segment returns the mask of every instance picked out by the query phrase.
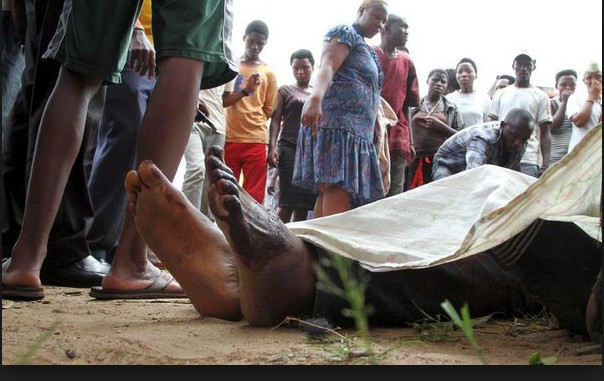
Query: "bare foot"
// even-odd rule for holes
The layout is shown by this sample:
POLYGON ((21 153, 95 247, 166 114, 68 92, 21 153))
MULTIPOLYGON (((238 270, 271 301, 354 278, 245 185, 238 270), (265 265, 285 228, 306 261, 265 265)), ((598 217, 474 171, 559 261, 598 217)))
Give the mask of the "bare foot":
POLYGON ((126 178, 126 187, 129 193, 129 210, 134 216, 137 228, 149 247, 179 282, 195 307, 203 315, 238 321, 241 317, 238 295, 238 276, 234 257, 223 234, 214 223, 196 209, 186 198, 182 192, 173 187, 171 183, 156 166, 148 161, 141 163, 137 171, 131 171, 126 178))
POLYGON ((241 305, 245 317, 250 324, 263 326, 277 324, 288 315, 299 313, 310 305, 314 294, 315 279, 312 264, 313 256, 311 250, 304 241, 292 233, 278 217, 269 213, 239 186, 231 171, 222 161, 222 148, 215 146, 210 148, 206 156, 206 167, 210 174, 209 200, 211 209, 218 225, 226 237, 236 255, 239 267, 241 305))

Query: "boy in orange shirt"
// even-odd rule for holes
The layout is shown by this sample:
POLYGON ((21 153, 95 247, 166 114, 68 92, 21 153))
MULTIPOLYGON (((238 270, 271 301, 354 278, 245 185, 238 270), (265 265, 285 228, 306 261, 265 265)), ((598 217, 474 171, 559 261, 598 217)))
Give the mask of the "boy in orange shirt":
POLYGON ((256 19, 248 25, 244 33, 245 52, 238 62, 238 69, 239 75, 227 85, 223 97, 223 104, 225 108, 227 127, 225 148, 224 152, 226 164, 233 170, 235 176, 238 180, 242 172, 244 177, 243 188, 257 201, 262 204, 264 200, 267 177, 267 149, 269 141, 268 121, 272 116, 277 89, 276 76, 267 64, 261 60, 259 56, 267 42, 269 32, 266 24, 256 19))

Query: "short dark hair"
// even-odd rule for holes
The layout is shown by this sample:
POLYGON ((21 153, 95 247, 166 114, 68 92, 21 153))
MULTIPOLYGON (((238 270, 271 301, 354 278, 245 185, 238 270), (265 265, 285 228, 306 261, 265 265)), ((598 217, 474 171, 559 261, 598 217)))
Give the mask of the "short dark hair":
POLYGON ((562 76, 573 76, 576 80, 578 77, 577 72, 574 70, 570 69, 566 69, 558 72, 555 76, 556 82, 555 81, 556 85, 557 85, 559 81, 562 76))
POLYGON ((449 82, 449 77, 446 69, 437 68, 430 71, 430 72, 427 79, 429 80, 433 75, 439 73, 439 74, 443 74, 447 79, 449 82))
POLYGON ((393 14, 389 14, 388 17, 386 24, 388 25, 399 24, 407 29, 409 26, 406 20, 403 18, 399 16, 393 14))
POLYGON ((264 35, 267 40, 269 36, 269 31, 268 27, 266 23, 260 20, 255 20, 251 22, 250 22, 246 28, 245 30, 245 34, 246 36, 252 33, 256 33, 264 35))
POLYGON ((463 58, 461 59, 456 66, 456 68, 459 67, 460 64, 464 63, 468 63, 474 68, 476 75, 478 72, 477 67, 475 63, 472 59, 463 57, 465 58, 463 58))
POLYGON ((513 126, 527 125, 532 133, 535 127, 534 118, 532 114, 528 110, 521 108, 514 108, 509 112, 504 120, 508 124, 515 125, 513 126))
POLYGON ((508 80, 509 84, 511 85, 515 83, 515 77, 505 74, 501 74, 503 75, 497 75, 496 80, 504 79, 508 80))
POLYGON ((315 63, 314 56, 313 58, 312 52, 306 49, 300 49, 296 51, 290 56, 290 65, 292 64, 295 59, 308 59, 312 66, 314 67, 315 63))

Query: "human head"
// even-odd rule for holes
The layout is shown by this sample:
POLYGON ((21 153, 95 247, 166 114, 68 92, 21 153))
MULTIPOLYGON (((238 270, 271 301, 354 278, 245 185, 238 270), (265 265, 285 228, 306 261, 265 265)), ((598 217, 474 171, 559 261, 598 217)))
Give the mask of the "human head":
POLYGON ((472 92, 475 79, 477 78, 477 67, 475 63, 472 59, 468 58, 462 58, 459 62, 456 67, 456 80, 460 86, 461 92, 472 92))
POLYGON ((433 69, 429 74, 427 79, 428 89, 428 96, 444 95, 448 85, 448 74, 446 70, 442 69, 433 69))
POLYGON ((446 89, 444 93, 444 95, 448 94, 460 89, 460 86, 456 78, 456 72, 457 72, 455 68, 449 68, 444 72, 446 72, 448 80, 448 84, 446 89))
POLYGON ((290 65, 291 65, 293 74, 296 80, 298 85, 306 86, 310 81, 314 67, 315 60, 312 54, 309 50, 305 49, 301 49, 294 52, 290 57, 290 65))
POLYGON ((267 24, 259 20, 255 20, 250 22, 246 28, 243 38, 245 45, 245 55, 247 59, 252 60, 258 60, 260 54, 264 48, 267 42, 269 35, 269 30, 267 24))
POLYGON ((514 77, 509 75, 503 74, 504 75, 499 75, 495 78, 497 79, 495 86, 495 90, 498 90, 506 87, 515 83, 515 79, 514 77))
POLYGON ((381 32, 382 43, 389 47, 403 49, 406 45, 408 38, 408 30, 409 26, 405 19, 394 14, 390 14, 381 32))
POLYGON ((510 111, 501 123, 500 127, 502 131, 504 144, 508 152, 512 152, 517 151, 525 147, 535 128, 535 122, 531 113, 525 109, 519 108, 515 108, 510 111))
POLYGON ((526 51, 521 51, 514 59, 512 66, 515 72, 516 80, 516 85, 519 87, 528 87, 530 84, 530 80, 533 72, 536 68, 536 60, 526 51))
POLYGON ((595 63, 591 63, 585 71, 583 77, 583 83, 587 86, 588 90, 591 86, 592 82, 602 82, 602 72, 599 64, 595 63))
POLYGON ((559 94, 561 101, 563 96, 563 95, 568 96, 573 93, 576 89, 578 76, 575 70, 570 69, 566 69, 558 72, 555 77, 556 81, 556 88, 559 94))
POLYGON ((361 35, 366 38, 372 38, 380 32, 387 20, 388 16, 387 4, 386 0, 363 0, 358 10, 355 24, 359 27, 361 35))

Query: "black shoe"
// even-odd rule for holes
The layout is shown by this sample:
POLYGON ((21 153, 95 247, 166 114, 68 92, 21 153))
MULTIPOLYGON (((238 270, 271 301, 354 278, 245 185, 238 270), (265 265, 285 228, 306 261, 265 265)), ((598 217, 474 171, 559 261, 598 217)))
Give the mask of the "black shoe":
POLYGON ((109 270, 110 265, 102 262, 90 255, 63 268, 43 269, 40 274, 40 279, 43 284, 79 288, 87 288, 101 285, 102 280, 109 270))

